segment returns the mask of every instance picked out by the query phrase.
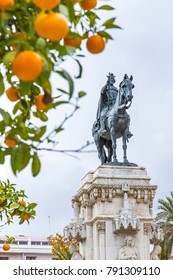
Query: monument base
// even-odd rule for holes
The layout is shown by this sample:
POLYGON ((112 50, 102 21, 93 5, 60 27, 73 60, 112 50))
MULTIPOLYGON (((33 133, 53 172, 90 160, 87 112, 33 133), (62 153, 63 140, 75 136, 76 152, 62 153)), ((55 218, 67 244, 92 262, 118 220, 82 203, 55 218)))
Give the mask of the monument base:
POLYGON ((103 165, 112 166, 138 166, 138 165, 134 163, 128 162, 124 163, 126 162, 108 162, 103 165))
POLYGON ((80 243, 80 252, 85 260, 105 260, 128 259, 139 259, 144 260, 150 259, 150 240, 153 238, 158 238, 159 232, 153 222, 152 211, 153 201, 157 187, 156 185, 150 185, 150 180, 144 167, 130 166, 123 166, 101 165, 93 172, 88 172, 82 181, 82 183, 72 200, 74 211, 74 217, 69 225, 65 227, 64 232, 65 237, 74 237, 78 239, 80 243))

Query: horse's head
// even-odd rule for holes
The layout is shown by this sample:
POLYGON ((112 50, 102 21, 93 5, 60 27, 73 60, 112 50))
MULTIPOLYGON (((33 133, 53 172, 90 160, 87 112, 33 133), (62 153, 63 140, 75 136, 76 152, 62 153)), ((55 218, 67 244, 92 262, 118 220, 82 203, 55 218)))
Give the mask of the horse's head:
POLYGON ((132 82, 133 78, 134 77, 130 76, 130 79, 126 73, 124 76, 124 78, 122 82, 121 82, 119 86, 120 100, 120 105, 124 104, 128 104, 128 102, 131 102, 133 97, 132 92, 133 87, 134 89, 134 84, 132 82))

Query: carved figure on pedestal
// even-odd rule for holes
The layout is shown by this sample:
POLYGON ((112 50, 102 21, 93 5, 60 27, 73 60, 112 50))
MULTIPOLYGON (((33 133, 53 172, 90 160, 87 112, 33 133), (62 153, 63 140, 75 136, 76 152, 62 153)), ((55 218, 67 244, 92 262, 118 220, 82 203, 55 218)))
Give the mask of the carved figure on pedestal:
POLYGON ((103 87, 98 107, 96 119, 95 123, 93 124, 92 133, 95 143, 97 147, 99 157, 101 161, 101 165, 112 161, 114 165, 120 165, 117 160, 116 149, 117 145, 115 140, 122 137, 123 143, 123 149, 124 153, 123 158, 124 160, 123 165, 133 165, 128 162, 126 153, 128 140, 132 135, 129 129, 130 121, 130 117, 126 111, 131 105, 133 96, 132 94, 132 90, 134 86, 132 83, 132 76, 129 78, 126 73, 122 82, 120 84, 118 91, 113 85, 115 81, 114 77, 116 77, 111 73, 109 73, 107 84, 103 87), (107 156, 105 151, 104 146, 109 150, 107 156))
POLYGON ((125 245, 119 250, 118 257, 119 260, 139 260, 140 258, 138 249, 134 246, 134 240, 132 236, 126 236, 124 240, 125 245))
POLYGON ((78 251, 76 245, 72 244, 69 248, 69 251, 72 255, 71 260, 82 260, 83 259, 82 256, 78 251))
POLYGON ((159 245, 155 245, 152 252, 150 254, 150 259, 153 260, 160 260, 159 256, 158 256, 161 252, 161 246, 159 245))

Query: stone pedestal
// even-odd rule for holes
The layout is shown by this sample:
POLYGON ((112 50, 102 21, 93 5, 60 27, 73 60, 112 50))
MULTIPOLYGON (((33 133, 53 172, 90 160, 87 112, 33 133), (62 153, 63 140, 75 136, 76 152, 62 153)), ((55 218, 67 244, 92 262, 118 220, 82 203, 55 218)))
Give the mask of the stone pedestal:
POLYGON ((80 243, 80 252, 85 260, 115 260, 119 258, 119 252, 123 247, 126 236, 130 236, 134 242, 133 247, 139 252, 138 259, 150 259, 150 240, 154 238, 158 239, 159 231, 153 222, 152 211, 153 201, 157 186, 150 184, 150 178, 147 174, 146 169, 142 167, 111 166, 101 165, 93 172, 88 172, 82 181, 82 183, 72 200, 74 211, 74 217, 69 225, 65 227, 64 232, 65 237, 74 237, 78 239, 80 243))

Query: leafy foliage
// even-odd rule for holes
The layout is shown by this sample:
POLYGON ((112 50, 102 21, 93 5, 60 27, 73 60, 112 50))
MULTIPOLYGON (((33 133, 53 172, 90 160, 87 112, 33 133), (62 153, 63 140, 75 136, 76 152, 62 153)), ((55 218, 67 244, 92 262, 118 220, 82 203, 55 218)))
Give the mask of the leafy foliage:
POLYGON ((162 249, 161 255, 161 259, 168 259, 171 253, 172 248, 173 244, 173 192, 170 192, 170 197, 166 197, 166 200, 160 199, 158 200, 159 204, 158 209, 161 210, 157 215, 156 218, 156 220, 158 224, 163 231, 163 240, 160 245, 161 245, 162 249))
POLYGON ((62 124, 58 125, 51 131, 48 126, 49 111, 57 108, 63 105, 70 105, 73 113, 79 108, 78 104, 78 100, 87 94, 82 90, 77 93, 75 91, 74 79, 78 79, 82 77, 82 65, 80 60, 83 56, 82 49, 83 44, 76 48, 65 45, 63 40, 52 41, 39 36, 35 31, 34 26, 37 17, 44 14, 59 13, 64 15, 68 19, 69 34, 71 37, 80 39, 85 42, 91 34, 98 34, 104 38, 106 42, 113 37, 106 31, 112 28, 121 28, 115 22, 116 18, 109 19, 102 23, 99 14, 101 10, 107 12, 115 9, 108 5, 103 5, 92 10, 88 11, 81 8, 79 4, 72 0, 63 0, 52 10, 42 10, 35 6, 32 0, 15 0, 14 5, 0 12, 0 95, 3 95, 5 91, 8 87, 16 87, 20 99, 14 103, 9 101, 12 106, 12 112, 8 109, 8 102, 4 108, 0 108, 0 134, 1 138, 0 151, 0 163, 4 164, 6 157, 10 157, 12 170, 15 175, 22 170, 29 164, 31 164, 33 177, 39 173, 41 165, 39 157, 39 150, 43 149, 42 143, 51 150, 58 143, 57 139, 58 135, 63 129, 62 124), (24 81, 14 75, 13 63, 17 55, 26 50, 30 50, 35 52, 42 58, 43 64, 43 70, 39 77, 32 81, 24 81), (70 58, 79 66, 79 73, 74 77, 63 68, 63 63, 70 58), (34 103, 35 97, 41 93, 44 94, 44 103, 48 106, 43 110, 38 110, 34 103), (64 80, 64 86, 55 90, 51 82, 52 73, 54 73, 56 80, 64 80), (16 141, 16 145, 9 147, 3 143, 6 138, 11 139, 16 141))
MULTIPOLYGON (((35 203, 27 203, 23 200, 27 198, 27 197, 24 190, 17 191, 14 184, 12 184, 8 181, 6 182, 0 182, 0 221, 2 222, 2 226, 1 224, 0 227, 4 226, 5 224, 9 224, 13 222, 13 218, 17 216, 19 219, 19 224, 20 224, 24 223, 26 215, 27 214, 33 220, 36 214, 35 207, 38 205, 35 203)), ((29 223, 28 219, 27 222, 29 223)))
POLYGON ((57 260, 70 260, 72 255, 71 254, 69 250, 69 247, 73 244, 75 244, 78 248, 79 246, 78 242, 74 239, 71 240, 65 239, 62 235, 58 234, 57 233, 55 237, 49 237, 48 240, 49 243, 52 247, 52 253, 57 260))

